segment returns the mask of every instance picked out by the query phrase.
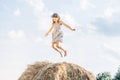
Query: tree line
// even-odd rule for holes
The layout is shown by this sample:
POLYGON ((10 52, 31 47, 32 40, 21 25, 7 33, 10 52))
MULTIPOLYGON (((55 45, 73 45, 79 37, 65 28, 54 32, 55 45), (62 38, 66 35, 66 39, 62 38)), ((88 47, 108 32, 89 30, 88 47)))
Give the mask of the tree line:
POLYGON ((111 73, 109 72, 102 72, 97 74, 96 79, 97 80, 120 80, 120 65, 114 77, 112 79, 111 73))

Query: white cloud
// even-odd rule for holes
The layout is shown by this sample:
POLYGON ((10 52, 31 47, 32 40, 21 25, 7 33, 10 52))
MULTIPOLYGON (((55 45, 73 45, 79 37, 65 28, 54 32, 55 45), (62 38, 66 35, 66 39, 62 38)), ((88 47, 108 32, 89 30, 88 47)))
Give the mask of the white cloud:
POLYGON ((39 30, 49 30, 47 29, 51 26, 50 23, 50 19, 49 21, 50 17, 49 19, 50 15, 49 17, 49 12, 45 12, 45 8, 46 10, 45 5, 42 0, 26 0, 28 4, 32 7, 33 7, 33 11, 38 18, 37 23, 38 26, 37 26, 39 30))
POLYGON ((88 24, 87 27, 88 33, 95 33, 97 29, 96 26, 92 25, 93 24, 88 24))
POLYGON ((96 6, 92 3, 91 3, 87 0, 80 0, 80 8, 84 10, 87 10, 89 8, 95 8, 96 6))
POLYGON ((64 19, 65 20, 69 23, 74 24, 75 24, 75 22, 72 17, 68 14, 64 14, 66 15, 62 15, 62 16, 64 19))
POLYGON ((105 43, 104 42, 103 47, 104 49, 109 50, 115 52, 117 52, 117 50, 113 47, 105 43))
POLYGON ((114 8, 110 7, 107 7, 104 11, 104 16, 109 19, 110 17, 111 19, 115 11, 114 8))
POLYGON ((119 60, 115 58, 110 56, 106 56, 105 59, 106 59, 113 63, 120 64, 120 60, 119 60))
MULTIPOLYGON (((46 32, 48 31, 51 26, 52 22, 51 24, 49 23, 53 20, 50 19, 50 15, 51 16, 48 11, 46 13, 45 8, 46 10, 45 5, 42 0, 26 0, 29 4, 29 5, 33 7, 33 11, 38 18, 37 23, 37 28, 41 31, 47 31, 43 33, 41 34, 44 36, 46 32)), ((48 40, 48 38, 38 37, 34 40, 34 43, 44 43, 46 45, 50 45, 51 43, 50 37, 48 40)))
POLYGON ((8 32, 8 37, 13 40, 19 42, 27 40, 26 39, 25 33, 21 30, 15 31, 16 30, 11 30, 13 31, 8 32))
POLYGON ((18 8, 12 13, 16 16, 20 16, 21 14, 21 12, 19 8, 18 8))
POLYGON ((104 43, 103 46, 103 51, 106 51, 104 52, 108 54, 107 55, 111 56, 111 57, 116 59, 114 60, 119 60, 120 62, 120 52, 118 48, 116 48, 113 46, 107 43, 104 43))
POLYGON ((46 12, 43 12, 43 14, 38 14, 38 18, 39 18, 37 22, 38 24, 38 29, 41 30, 46 30, 46 31, 50 28, 52 23, 49 23, 53 20, 51 20, 49 14, 46 14, 46 12))
POLYGON ((40 37, 37 38, 33 41, 36 43, 40 43, 44 40, 40 37))
POLYGON ((72 16, 68 13, 67 13, 60 14, 61 17, 64 22, 65 20, 65 23, 67 23, 73 27, 76 27, 80 25, 80 24, 77 23, 72 16))
POLYGON ((30 5, 38 11, 43 11, 44 7, 44 4, 42 0, 26 0, 30 5))

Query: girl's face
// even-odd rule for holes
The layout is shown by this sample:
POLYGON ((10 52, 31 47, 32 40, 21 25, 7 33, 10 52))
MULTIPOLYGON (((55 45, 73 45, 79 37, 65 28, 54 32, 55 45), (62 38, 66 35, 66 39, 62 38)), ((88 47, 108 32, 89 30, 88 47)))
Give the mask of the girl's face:
POLYGON ((56 22, 60 19, 58 17, 54 17, 52 18, 54 22, 56 22))

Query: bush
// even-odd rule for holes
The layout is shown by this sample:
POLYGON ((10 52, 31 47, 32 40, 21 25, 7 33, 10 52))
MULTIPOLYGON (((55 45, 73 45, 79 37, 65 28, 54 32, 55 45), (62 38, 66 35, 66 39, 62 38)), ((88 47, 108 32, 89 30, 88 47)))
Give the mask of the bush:
POLYGON ((113 80, 120 80, 120 65, 118 69, 118 70, 116 74, 117 75, 115 75, 113 80))
POLYGON ((109 72, 105 72, 97 74, 96 80, 112 80, 111 75, 109 72))

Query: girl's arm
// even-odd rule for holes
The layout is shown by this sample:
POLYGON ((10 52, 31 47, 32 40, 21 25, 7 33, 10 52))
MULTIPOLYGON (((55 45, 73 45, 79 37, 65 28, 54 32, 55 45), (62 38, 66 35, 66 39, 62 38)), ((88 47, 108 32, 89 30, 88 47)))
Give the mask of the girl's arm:
POLYGON ((51 31, 52 31, 54 26, 52 25, 50 29, 49 30, 45 35, 47 37, 51 31))
POLYGON ((73 31, 74 31, 76 30, 72 28, 68 25, 62 21, 61 20, 61 24, 62 24, 69 29, 73 31))

